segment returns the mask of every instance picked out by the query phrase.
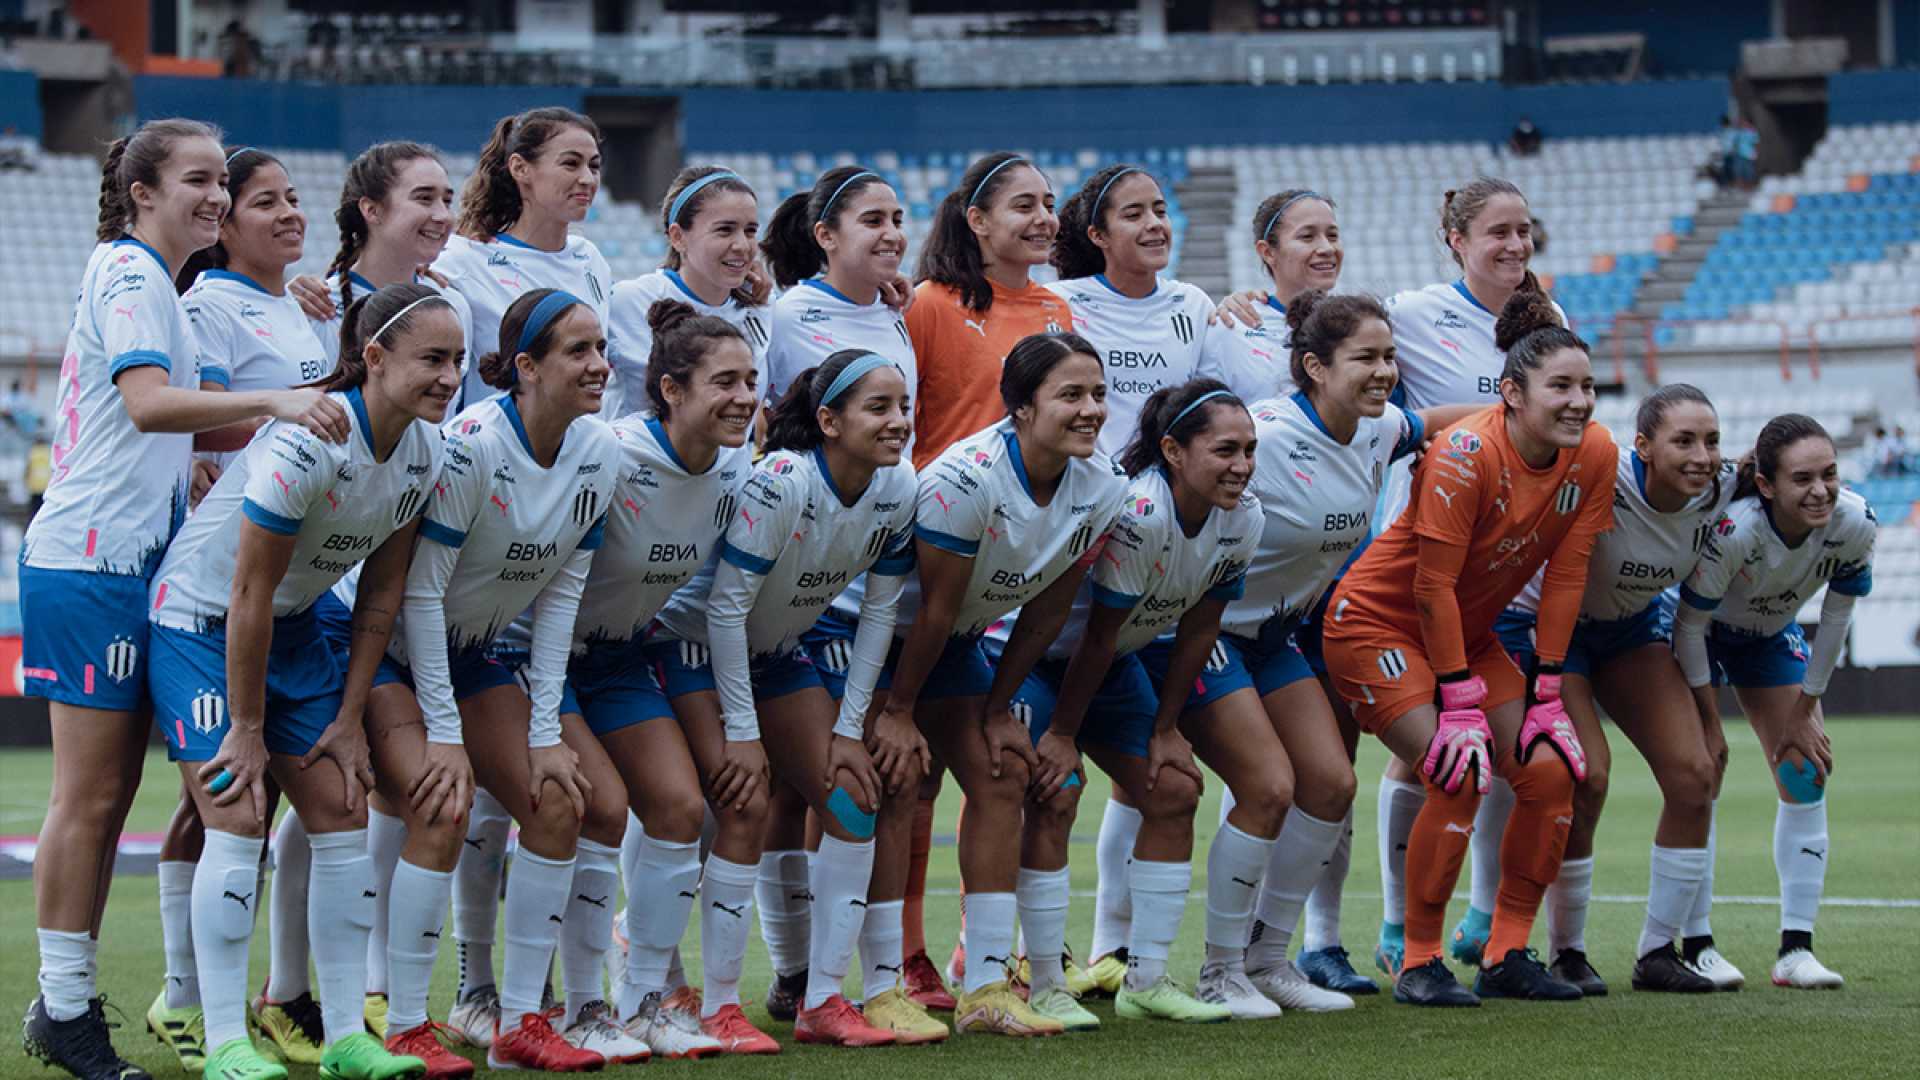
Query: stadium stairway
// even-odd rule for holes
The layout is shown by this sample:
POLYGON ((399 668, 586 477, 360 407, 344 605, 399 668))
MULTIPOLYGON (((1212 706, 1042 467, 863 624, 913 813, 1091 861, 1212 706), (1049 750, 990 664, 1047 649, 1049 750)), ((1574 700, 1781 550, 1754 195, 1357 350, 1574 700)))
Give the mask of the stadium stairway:
MULTIPOLYGON (((1636 319, 1657 320, 1663 317, 1665 307, 1682 299, 1722 234, 1739 227, 1750 197, 1745 192, 1720 191, 1704 199, 1692 215, 1674 222, 1676 242, 1672 251, 1663 255, 1655 269, 1636 290, 1629 310, 1636 319)), ((1644 382, 1645 335, 1639 324, 1630 322, 1627 326, 1613 328, 1608 337, 1622 334, 1619 353, 1626 361, 1631 386, 1644 382)), ((1605 345, 1595 342, 1610 358, 1615 354, 1611 339, 1605 345)))
POLYGON ((1227 246, 1237 234, 1232 220, 1237 180, 1231 166, 1192 166, 1186 179, 1174 186, 1179 203, 1187 212, 1189 224, 1181 262, 1181 278, 1217 299, 1225 297, 1232 288, 1230 262, 1227 246))

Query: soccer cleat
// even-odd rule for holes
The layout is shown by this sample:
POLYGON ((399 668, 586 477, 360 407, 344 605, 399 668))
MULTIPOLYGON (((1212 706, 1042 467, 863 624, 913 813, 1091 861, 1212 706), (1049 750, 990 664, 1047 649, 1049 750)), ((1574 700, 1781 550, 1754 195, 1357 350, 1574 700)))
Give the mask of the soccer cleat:
MULTIPOLYGON (((763 1004, 770 1017, 776 1021, 789 1022, 794 1020, 803 1001, 808 977, 807 968, 790 975, 776 975, 774 982, 769 985, 763 1004)), ((924 953, 919 955, 924 960, 924 953)))
POLYGON ((363 1003, 363 1021, 368 1032, 384 1041, 388 1034, 388 1000, 385 993, 366 993, 363 1003))
POLYGON ((1801 948, 1791 950, 1777 960, 1772 969, 1771 978, 1774 985, 1779 987, 1805 989, 1841 989, 1844 985, 1843 977, 1827 968, 1808 949, 1801 948))
POLYGON ((1099 1018, 1084 1008, 1072 993, 1062 987, 1055 987, 1030 996, 1027 1003, 1029 1008, 1040 1015, 1059 1021, 1067 1032, 1099 1029, 1100 1023, 1099 1018))
POLYGON ((1290 960, 1282 960, 1273 967, 1247 973, 1248 980, 1257 990, 1283 1009, 1310 1012, 1330 1012, 1351 1009, 1355 1003, 1348 996, 1315 986, 1290 960))
POLYGON ((1351 964, 1347 950, 1337 945, 1321 949, 1301 952, 1297 965, 1300 970, 1314 985, 1330 991, 1350 995, 1372 995, 1379 993, 1379 987, 1373 980, 1358 973, 1351 964))
POLYGON ((166 1007, 166 994, 164 988, 155 998, 146 1015, 147 1025, 158 1040, 176 1056, 183 1070, 189 1074, 198 1074, 204 1067, 206 1058, 204 1016, 202 1008, 198 1005, 174 1009, 166 1007))
POLYGON ((1396 980, 1393 995, 1396 1002, 1421 1006, 1442 1007, 1478 1007, 1481 1000, 1457 980, 1451 971, 1437 955, 1420 966, 1402 969, 1396 980))
POLYGON ((1405 960, 1404 925, 1382 922, 1374 955, 1376 967, 1391 978, 1397 979, 1402 972, 1405 960))
POLYGON ((718 1054, 723 1050, 722 1044, 704 1032, 699 1020, 697 1007, 691 1011, 678 1005, 679 991, 664 1000, 658 991, 645 995, 635 1015, 623 1025, 627 1034, 645 1043, 655 1056, 671 1059, 697 1059, 718 1054))
POLYGON ((1069 993, 1078 998, 1094 992, 1098 989, 1098 985, 1088 970, 1079 966, 1069 949, 1063 955, 1063 969, 1066 989, 1069 993))
POLYGON ((1681 993, 1710 993, 1716 989, 1714 983, 1687 964, 1673 945, 1670 943, 1643 956, 1635 964, 1631 978, 1631 986, 1638 991, 1681 993))
POLYGON ((1232 1013, 1226 1006, 1202 1001, 1189 994, 1169 977, 1163 974, 1144 990, 1134 990, 1124 986, 1115 997, 1115 1015, 1128 1019, 1154 1019, 1185 1023, 1216 1023, 1232 1020, 1232 1013))
POLYGON ((864 1003, 862 1011, 867 1022, 873 1027, 893 1033, 896 1045, 917 1045, 944 1041, 951 1035, 946 1025, 933 1017, 899 985, 875 996, 864 1003))
POLYGON ((1583 950, 1567 949, 1559 953, 1554 959, 1548 970, 1554 976, 1577 987, 1585 997, 1605 997, 1608 992, 1607 984, 1592 966, 1583 950))
POLYGON ((1093 990, 1081 993, 1083 997, 1090 993, 1098 996, 1113 997, 1123 986, 1129 959, 1127 949, 1123 947, 1098 959, 1086 972, 1093 985, 1093 990))
POLYGON ((321 1062, 325 1045, 324 1026, 320 1007, 307 991, 285 1002, 274 1003, 267 1000, 264 991, 252 1001, 251 1010, 255 1024, 261 1035, 271 1041, 285 1063, 317 1065, 321 1062))
POLYGON ((461 1080, 474 1074, 476 1068, 471 1061, 450 1051, 441 1043, 437 1024, 429 1021, 407 1031, 391 1035, 385 1042, 390 1053, 418 1058, 425 1064, 425 1080, 461 1080))
POLYGON ((1737 991, 1744 987, 1744 974, 1713 946, 1708 944, 1687 966, 1713 983, 1716 990, 1725 991, 1737 991))
POLYGON ((459 997, 450 1012, 448 1026, 456 1038, 467 1045, 482 1049, 490 1047, 500 1022, 501 1008, 496 987, 490 984, 467 991, 459 997))
MULTIPOLYGON (((954 996, 942 980, 924 949, 905 959, 901 975, 906 995, 924 1010, 952 1012, 956 1003, 954 996)), ((804 990, 804 979, 800 987, 804 990)))
POLYGON ((896 1042, 895 1033, 871 1025, 861 1012, 841 994, 834 994, 819 1006, 802 1009, 795 1021, 794 1035, 800 1043, 857 1048, 888 1046, 896 1042))
POLYGON ((1278 1018, 1284 1011, 1250 982, 1244 971, 1231 970, 1225 963, 1215 961, 1203 965, 1196 986, 1196 995, 1201 1001, 1227 1007, 1235 1020, 1254 1020, 1278 1018))
POLYGON ((270 1061, 263 1057, 248 1037, 231 1039, 212 1050, 203 1069, 204 1080, 286 1080, 288 1073, 284 1066, 270 1061))
POLYGON ((1475 981, 1474 992, 1481 998, 1506 998, 1541 1001, 1577 1001, 1583 996, 1578 987, 1550 973, 1532 949, 1511 949, 1499 963, 1490 968, 1483 968, 1475 981))
POLYGON ((46 1011, 43 998, 35 997, 22 1019, 21 1045, 25 1053, 48 1066, 62 1070, 81 1080, 153 1080, 148 1073, 119 1056, 112 1044, 103 1006, 104 998, 94 998, 87 1012, 70 1020, 54 1021, 46 1011))
POLYGON ((1016 1037, 1046 1036, 1062 1034, 1066 1029, 1060 1021, 1036 1012, 1014 992, 1008 981, 1000 980, 962 994, 957 1003, 955 1013, 955 1030, 963 1034, 995 1034, 1016 1037))
POLYGON ((521 1069, 558 1072, 597 1071, 605 1066, 605 1059, 598 1053, 576 1047, 555 1032, 543 1012, 529 1012, 522 1015, 519 1025, 510 1031, 496 1030, 486 1057, 490 1069, 521 1069))
POLYGON ((1459 924, 1455 927, 1449 947, 1449 951, 1453 958, 1464 965, 1477 966, 1482 962, 1483 954, 1491 935, 1491 915, 1469 907, 1459 924))
POLYGON ((723 1053, 750 1055, 779 1054, 781 1050, 780 1044, 753 1025, 737 1004, 728 1004, 720 1007, 713 1015, 702 1017, 700 1022, 704 1033, 720 1043, 723 1053))
POLYGON ((392 1053, 372 1034, 362 1031, 334 1041, 326 1047, 319 1070, 321 1080, 418 1080, 426 1075, 427 1065, 420 1057, 392 1053))
POLYGON ((631 1035, 615 1021, 612 1011, 605 1001, 596 1000, 583 1005, 573 1022, 561 1035, 571 1046, 599 1054, 610 1065, 644 1063, 652 1054, 647 1043, 631 1035))

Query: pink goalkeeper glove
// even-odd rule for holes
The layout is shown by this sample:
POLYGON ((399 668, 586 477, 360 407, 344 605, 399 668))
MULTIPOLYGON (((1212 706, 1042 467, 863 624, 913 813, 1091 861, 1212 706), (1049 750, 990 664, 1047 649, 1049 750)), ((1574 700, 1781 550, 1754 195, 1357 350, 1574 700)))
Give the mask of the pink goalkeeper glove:
POLYGON ((1441 708, 1436 731, 1430 743, 1424 763, 1425 774, 1450 794, 1458 793, 1470 771, 1475 777, 1477 790, 1484 795, 1489 790, 1491 774, 1491 732, 1484 713, 1479 707, 1487 695, 1486 683, 1477 675, 1467 679, 1440 683, 1441 708))
POLYGON ((1583 781, 1587 773, 1586 756, 1577 733, 1560 700, 1561 675, 1557 674, 1538 674, 1535 679, 1535 696, 1537 703, 1528 708, 1518 741, 1517 756, 1522 765, 1528 763, 1532 752, 1539 743, 1544 742, 1563 760, 1576 781, 1583 781))

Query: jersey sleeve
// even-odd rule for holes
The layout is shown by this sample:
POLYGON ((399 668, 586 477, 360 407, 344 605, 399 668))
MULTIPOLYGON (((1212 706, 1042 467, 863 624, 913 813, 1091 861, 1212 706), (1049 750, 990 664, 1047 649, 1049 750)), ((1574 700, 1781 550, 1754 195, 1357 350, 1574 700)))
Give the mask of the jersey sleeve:
POLYGON ((1548 664, 1562 664, 1583 602, 1590 559, 1598 537, 1613 527, 1613 506, 1617 472, 1613 466, 1618 457, 1611 437, 1596 425, 1589 430, 1597 433, 1583 442, 1581 456, 1584 465, 1600 478, 1582 497, 1574 524, 1565 534, 1550 557, 1541 580, 1541 595, 1537 610, 1535 641, 1538 658, 1548 664))
POLYGON ((1439 446, 1422 460, 1414 474, 1413 503, 1417 510, 1414 529, 1417 535, 1466 548, 1470 545, 1479 513, 1482 485, 1488 481, 1489 472, 1499 467, 1491 449, 1479 435, 1469 427, 1455 427, 1445 446, 1439 446))
POLYGON ((943 457, 924 473, 919 480, 914 529, 917 538, 943 550, 969 558, 977 554, 990 514, 989 498, 982 474, 955 458, 943 457))
POLYGON ((593 551, 584 547, 576 550, 544 586, 532 605, 534 614, 527 678, 531 705, 529 724, 529 746, 536 748, 557 745, 561 740, 560 711, 575 623, 586 580, 590 572, 593 551))
POLYGON ((1856 534, 1842 550, 1841 561, 1828 580, 1828 591, 1857 598, 1869 595, 1872 588, 1872 561, 1876 535, 1877 519, 1870 505, 1862 503, 1863 519, 1858 525, 1856 534))
MULTIPOLYGON (((904 577, 911 573, 915 565, 914 528, 915 509, 912 500, 901 498, 901 506, 889 523, 890 532, 880 556, 871 569, 871 574, 889 577, 904 577)), ((911 490, 913 485, 910 480, 906 486, 911 490)))
POLYGON ((230 386, 234 355, 234 322, 227 311, 203 297, 189 296, 183 303, 200 357, 200 381, 215 383, 224 387, 230 386))
POLYGON ((95 302, 94 316, 108 360, 110 379, 136 366, 156 366, 171 372, 173 363, 194 362, 194 358, 170 356, 172 346, 171 319, 179 299, 172 286, 146 259, 111 260, 95 302))
POLYGON ((1389 403, 1390 416, 1398 416, 1397 438, 1389 458, 1390 463, 1417 453, 1426 437, 1425 422, 1417 412, 1389 403))
POLYGON ((252 455, 241 510, 250 521, 270 532, 285 536, 297 535, 310 507, 325 496, 333 477, 331 455, 323 441, 300 425, 277 423, 268 437, 255 439, 246 452, 252 455))
POLYGON ((804 508, 805 496, 804 485, 796 480, 800 473, 789 457, 764 460, 741 489, 739 509, 721 541, 720 560, 759 577, 768 574, 783 551, 804 508), (783 466, 795 471, 778 472, 783 466))
MULTIPOLYGON (((1221 578, 1207 592, 1207 597, 1231 603, 1245 597, 1246 578, 1250 565, 1249 560, 1228 557, 1220 565, 1221 578)), ((1246 518, 1238 551, 1250 553, 1256 550, 1264 530, 1264 514, 1256 497, 1247 495, 1238 513, 1246 518)))
POLYGON ((1751 537, 1741 529, 1732 514, 1722 515, 1709 531, 1699 557, 1687 578, 1681 585, 1680 598, 1686 605, 1708 613, 1715 610, 1745 563, 1751 546, 1751 537))
POLYGON ((449 431, 444 433, 443 464, 424 514, 420 532, 422 538, 453 549, 461 548, 481 506, 485 503, 491 478, 490 465, 482 443, 465 436, 449 431))
POLYGON ((1141 496, 1124 509, 1107 533, 1101 553, 1091 572, 1091 598, 1100 606, 1130 611, 1139 604, 1150 586, 1154 564, 1165 545, 1166 523, 1172 519, 1173 507, 1157 505, 1141 496))

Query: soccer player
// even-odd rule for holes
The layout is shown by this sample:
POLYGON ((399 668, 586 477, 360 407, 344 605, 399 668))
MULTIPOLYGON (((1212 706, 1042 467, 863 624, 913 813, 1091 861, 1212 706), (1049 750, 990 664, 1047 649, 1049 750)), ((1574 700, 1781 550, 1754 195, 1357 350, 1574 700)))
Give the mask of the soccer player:
MULTIPOLYGON (((875 820, 884 798, 863 734, 874 684, 885 661, 902 581, 912 568, 913 472, 906 455, 911 425, 910 381, 894 362, 876 353, 848 348, 795 375, 769 418, 766 452, 742 491, 715 565, 673 596, 661 616, 658 643, 649 648, 678 713, 693 718, 715 803, 749 800, 764 790, 769 760, 780 782, 797 790, 824 830, 811 862, 812 921, 807 986, 794 1031, 801 1042, 858 1047, 944 1040, 947 1029, 918 1011, 915 1023, 882 1027, 865 1017, 839 990, 864 925, 876 917, 868 906, 875 820), (868 575, 842 697, 837 710, 801 641, 829 603, 862 574, 868 575)), ((746 912, 739 911, 726 949, 714 957, 737 981, 746 912)), ((899 972, 899 912, 887 911, 893 933, 887 990, 899 972)), ((679 940, 685 910, 658 938, 633 941, 661 948, 679 940)), ((917 771, 897 794, 910 814, 918 783, 917 771)), ((746 866, 725 881, 740 903, 746 866)), ((876 998, 873 957, 868 957, 868 998, 876 998)))
MULTIPOLYGON (((88 261, 61 369, 49 488, 24 537, 20 573, 25 691, 49 701, 54 751, 53 786, 39 844, 66 855, 34 864, 40 992, 25 1017, 22 1042, 29 1054, 86 1080, 135 1080, 146 1075, 113 1051, 95 983, 95 954, 117 838, 137 788, 145 746, 149 633, 145 601, 149 580, 187 510, 192 459, 190 435, 272 415, 344 442, 350 425, 343 407, 317 390, 205 394, 228 383, 226 371, 201 357, 171 269, 216 241, 230 202, 218 130, 193 120, 152 121, 112 145, 103 164, 97 246, 88 261)), ((157 1029, 177 1054, 204 1058, 191 957, 169 953, 170 987, 160 1005, 186 1011, 185 1018, 163 1017, 157 1029)))
POLYGON ((330 445, 297 425, 277 423, 263 430, 222 477, 167 551, 151 587, 153 716, 198 805, 207 832, 191 895, 193 941, 209 1047, 205 1071, 236 1080, 284 1079, 286 1068, 262 1058, 247 1035, 245 984, 270 775, 302 817, 312 850, 307 918, 321 989, 325 1076, 375 1080, 424 1074, 421 1059, 389 1053, 364 1027, 361 1004, 367 940, 374 897, 362 796, 374 784, 361 717, 383 641, 388 636, 419 519, 443 467, 438 424, 458 387, 459 328, 444 300, 422 287, 401 287, 366 301, 356 314, 369 320, 369 339, 386 343, 341 366, 321 384, 352 417, 349 441, 330 445), (344 671, 324 639, 314 605, 344 574, 365 562, 364 602, 355 613, 355 642, 344 671))
POLYGON ((1582 596, 1593 539, 1611 525, 1617 456, 1611 437, 1590 420, 1593 404, 1591 364, 1585 344, 1561 325, 1545 296, 1528 290, 1510 299, 1497 328, 1497 341, 1508 353, 1501 384, 1503 404, 1474 413, 1439 436, 1415 473, 1416 495, 1406 514, 1362 556, 1338 586, 1322 633, 1328 668, 1363 728, 1379 737, 1403 760, 1420 762, 1427 795, 1409 842, 1405 961, 1396 983, 1395 1000, 1422 1005, 1476 1005, 1480 998, 1457 982, 1440 958, 1443 919, 1481 796, 1496 767, 1516 789, 1516 807, 1503 839, 1501 884, 1485 966, 1475 984, 1480 995, 1550 1000, 1578 999, 1581 991, 1549 974, 1524 946, 1542 895, 1555 876, 1569 825, 1574 778, 1584 772, 1584 755, 1559 698, 1561 668, 1582 596), (1529 678, 1517 670, 1493 633, 1493 622, 1541 566, 1546 564, 1536 645, 1538 664, 1529 678))
POLYGON ((1839 485, 1833 441, 1819 423, 1801 414, 1783 414, 1763 427, 1753 451, 1741 459, 1732 505, 1707 538, 1700 560, 1684 583, 1675 623, 1674 650, 1690 687, 1729 683, 1767 753, 1779 796, 1772 848, 1781 891, 1781 946, 1770 976, 1776 986, 1809 989, 1840 988, 1844 979, 1817 960, 1811 943, 1830 855, 1825 794, 1835 764, 1819 704, 1847 637, 1854 602, 1870 591, 1876 519, 1865 499, 1839 485), (1800 605, 1824 585, 1825 595, 1811 656, 1795 619, 1800 605))
POLYGON ((1253 221, 1254 250, 1269 275, 1270 287, 1261 304, 1267 309, 1260 322, 1208 331, 1196 374, 1220 380, 1247 402, 1288 397, 1300 388, 1291 380, 1286 310, 1294 298, 1311 289, 1330 294, 1337 284, 1344 257, 1335 205, 1329 197, 1308 189, 1287 189, 1266 197, 1255 210, 1253 221))
MULTIPOLYGON (((1727 747, 1707 691, 1687 693, 1672 651, 1672 588, 1689 574, 1734 491, 1733 468, 1721 458, 1717 416, 1707 395, 1687 384, 1668 384, 1647 397, 1638 410, 1634 442, 1618 449, 1614 527, 1596 541, 1581 612, 1567 652, 1562 700, 1587 754, 1587 776, 1576 788, 1566 859, 1546 896, 1551 972, 1593 997, 1608 989, 1587 958, 1584 931, 1591 890, 1594 833, 1605 800, 1611 752, 1595 706, 1599 701, 1646 759, 1664 798, 1651 857, 1651 891, 1632 981, 1637 989, 1684 992, 1711 991, 1715 982, 1689 967, 1677 949, 1682 928, 1705 901, 1699 894, 1710 872, 1712 803, 1727 747)), ((1538 591, 1531 585, 1500 620, 1498 629, 1518 665, 1529 667, 1538 591)))
POLYGON ((1142 820, 1126 875, 1133 895, 1128 970, 1115 1004, 1118 1016, 1190 1022, 1224 1021, 1236 1015, 1226 1004, 1195 999, 1165 971, 1190 888, 1193 818, 1204 783, 1188 736, 1211 748, 1232 742, 1232 733, 1213 726, 1182 733, 1182 721, 1233 686, 1213 671, 1222 609, 1239 595, 1262 527, 1261 504, 1246 490, 1254 467, 1254 427, 1245 405, 1217 380, 1198 379, 1151 394, 1141 412, 1139 429, 1118 464, 1132 480, 1123 507, 1065 628, 1015 694, 1014 703, 1035 737, 1037 758, 1016 894, 1030 967, 1029 1006, 1077 1031, 1099 1024, 1068 989, 1063 964, 1069 889, 1067 846, 1082 784, 1081 747, 1123 788, 1142 820))

